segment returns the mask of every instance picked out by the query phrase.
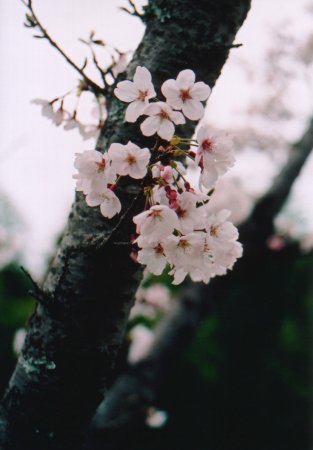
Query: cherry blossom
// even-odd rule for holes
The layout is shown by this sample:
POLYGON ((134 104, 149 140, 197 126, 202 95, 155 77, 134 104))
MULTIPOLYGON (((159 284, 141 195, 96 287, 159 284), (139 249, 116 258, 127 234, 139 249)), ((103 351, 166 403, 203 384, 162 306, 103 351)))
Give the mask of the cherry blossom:
POLYGON ((138 261, 142 264, 146 265, 148 271, 156 275, 160 275, 163 271, 167 263, 167 261, 162 243, 159 241, 152 241, 144 237, 140 236, 139 237, 136 242, 141 249, 138 253, 138 261))
POLYGON ((184 114, 173 109, 181 109, 187 118, 196 120, 204 114, 202 102, 210 95, 210 87, 201 82, 195 83, 195 73, 188 69, 179 73, 176 80, 167 80, 162 87, 162 91, 167 99, 167 103, 160 101, 148 104, 149 99, 155 95, 150 73, 145 67, 137 67, 133 81, 124 81, 119 83, 115 91, 117 97, 129 104, 126 113, 126 120, 134 122, 141 114, 148 116, 141 124, 140 128, 144 137, 156 134, 168 142, 162 142, 157 138, 152 145, 148 139, 149 147, 142 148, 130 141, 126 144, 120 143, 112 143, 107 152, 103 154, 95 150, 90 150, 76 156, 74 165, 78 172, 74 177, 77 182, 76 189, 86 194, 86 203, 90 206, 100 206, 101 214, 110 219, 121 211, 122 205, 114 191, 122 176, 129 176, 135 179, 142 179, 143 192, 146 198, 144 211, 132 218, 136 226, 137 238, 131 239, 133 246, 131 252, 132 258, 145 266, 145 272, 160 275, 170 265, 169 274, 173 276, 173 284, 181 284, 188 274, 193 281, 208 283, 212 277, 226 274, 242 254, 242 246, 238 241, 238 230, 229 220, 230 211, 225 209, 214 211, 210 207, 212 193, 206 194, 193 188, 186 177, 186 170, 179 158, 187 156, 201 169, 200 185, 209 188, 234 164, 234 157, 229 145, 211 132, 208 126, 202 126, 197 133, 198 148, 196 153, 189 149, 195 141, 175 134, 175 125, 185 124, 184 114))
POLYGON ((174 211, 165 205, 156 205, 147 210, 137 215, 132 219, 137 226, 138 233, 152 241, 160 239, 169 235, 179 226, 179 222, 177 216, 174 211))
POLYGON ((136 69, 133 81, 127 80, 119 82, 114 91, 115 96, 119 99, 129 104, 126 110, 125 116, 126 122, 135 122, 138 118, 141 115, 148 104, 150 99, 156 96, 156 94, 151 79, 151 73, 144 67, 138 66, 136 69))
POLYGON ((184 115, 191 120, 198 120, 202 118, 204 114, 204 108, 201 102, 207 100, 210 94, 211 90, 209 86, 202 82, 195 82, 195 74, 191 69, 187 69, 180 72, 175 80, 173 79, 166 80, 162 85, 161 90, 166 99, 167 103, 175 109, 182 110, 184 115))
POLYGON ((46 100, 40 99, 35 99, 31 102, 34 104, 40 105, 42 107, 41 112, 43 116, 51 120, 56 126, 60 126, 63 122, 64 121, 69 119, 70 118, 70 114, 66 111, 64 110, 62 106, 61 106, 55 110, 54 111, 53 105, 54 101, 50 102, 46 100))
POLYGON ((119 57, 117 61, 114 61, 114 64, 112 68, 112 72, 115 77, 119 74, 124 72, 125 71, 128 64, 128 56, 127 56, 129 52, 119 52, 119 57))
POLYGON ((173 284, 180 284, 184 279, 188 273, 193 280, 197 281, 201 280, 207 282, 210 276, 207 278, 207 269, 205 272, 203 262, 205 247, 205 233, 201 232, 191 233, 181 236, 177 236, 171 235, 164 240, 164 248, 169 261, 173 268, 170 274, 174 275, 174 279, 173 284))
POLYGON ((158 310, 164 312, 168 311, 171 307, 171 293, 168 287, 167 288, 164 284, 156 283, 145 289, 144 296, 146 302, 158 310))
POLYGON ((214 249, 214 259, 212 269, 214 276, 218 275, 219 276, 227 274, 227 270, 231 270, 236 260, 242 256, 243 250, 241 243, 237 241, 231 242, 225 241, 222 246, 214 249))
POLYGON ((202 212, 202 208, 197 208, 197 196, 190 192, 184 192, 178 196, 176 200, 176 204, 177 206, 175 210, 179 220, 179 225, 178 229, 183 233, 187 234, 191 232, 195 229, 197 223, 201 228, 200 222, 203 217, 202 212))
POLYGON ((196 156, 196 163, 200 163, 202 166, 202 172, 200 178, 200 184, 208 188, 212 187, 219 177, 227 172, 234 164, 235 160, 232 149, 226 139, 222 140, 213 134, 211 132, 209 126, 203 126, 198 130, 197 137, 197 141, 199 145, 196 156))
POLYGON ((111 189, 105 189, 100 192, 90 192, 86 197, 86 201, 87 205, 92 207, 100 205, 100 209, 101 213, 104 217, 111 218, 117 214, 121 211, 121 204, 118 198, 111 189))
POLYGON ((91 192, 101 192, 105 187, 106 189, 108 183, 114 183, 116 178, 116 174, 111 166, 109 156, 96 150, 88 150, 80 154, 76 154, 76 158, 73 166, 80 172, 72 177, 77 180, 76 190, 83 191, 85 195, 91 192))
POLYGON ((144 120, 140 127, 142 132, 146 136, 151 136, 156 133, 163 139, 169 141, 172 137, 174 135, 175 129, 174 125, 184 124, 185 120, 183 116, 180 112, 174 111, 169 105, 164 102, 156 102, 145 107, 144 114, 150 116, 144 120))
POLYGON ((154 333, 145 326, 139 324, 132 328, 129 334, 131 339, 131 343, 130 345, 127 359, 130 364, 134 364, 145 357, 148 353, 154 340, 154 333))
POLYGON ((151 156, 150 152, 148 148, 144 148, 142 149, 135 144, 130 141, 125 145, 117 143, 112 143, 108 151, 108 154, 112 161, 112 166, 116 172, 120 175, 128 175, 135 179, 139 179, 144 177, 147 171, 147 166, 149 162, 151 156))
POLYGON ((206 225, 206 229, 209 234, 211 241, 215 247, 223 245, 224 242, 233 242, 237 240, 238 236, 238 230, 231 222, 226 220, 230 215, 231 211, 224 209, 215 214, 211 214, 207 219, 206 225))
POLYGON ((168 420, 168 413, 165 411, 157 409, 153 407, 150 407, 147 411, 147 416, 145 422, 150 428, 160 428, 164 426, 168 420))

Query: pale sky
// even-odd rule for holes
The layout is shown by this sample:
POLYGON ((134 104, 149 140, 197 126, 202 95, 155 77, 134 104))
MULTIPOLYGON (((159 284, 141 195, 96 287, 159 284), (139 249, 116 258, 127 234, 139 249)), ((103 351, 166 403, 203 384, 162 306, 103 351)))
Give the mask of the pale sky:
MULTIPOLYGON (((54 239, 65 225, 70 206, 74 198, 73 165, 74 154, 94 147, 94 140, 83 141, 77 131, 65 131, 40 115, 40 108, 30 103, 34 98, 53 99, 76 86, 78 75, 46 41, 32 38, 32 31, 22 26, 26 7, 17 0, 0 0, 0 16, 6 19, 1 21, 0 36, 1 72, 0 94, 1 100, 0 121, 2 128, 0 139, 0 192, 5 192, 21 216, 25 226, 25 234, 22 238, 27 267, 35 273, 40 273, 44 260, 52 250, 54 239)), ((244 44, 240 49, 234 49, 221 77, 216 86, 209 102, 206 119, 220 126, 241 125, 242 116, 236 113, 244 108, 254 88, 244 83, 239 69, 234 67, 236 58, 248 59, 258 65, 270 38, 267 32, 270 22, 273 26, 285 19, 291 21, 291 28, 295 35, 310 30, 312 15, 302 13, 302 7, 309 1, 301 0, 254 0, 252 9, 236 40, 244 44)), ((118 6, 127 5, 127 1, 117 0, 93 0, 92 4, 86 0, 32 0, 38 16, 49 32, 66 52, 79 64, 83 64, 85 47, 77 41, 79 37, 87 37, 92 29, 97 35, 122 50, 136 49, 144 30, 140 21, 118 10, 118 6)), ((246 176, 266 186, 267 174, 273 175, 274 171, 267 158, 257 162, 258 170, 250 166, 256 163, 249 158, 240 162, 237 169, 246 170, 246 176), (263 172, 258 169, 263 160, 264 164, 263 172)), ((301 118, 285 131, 287 137, 293 140, 303 131, 305 118, 313 108, 312 101, 304 96, 295 101, 295 107, 301 118)), ((313 195, 311 182, 311 191, 307 188, 301 190, 301 198, 308 209, 313 195)), ((308 168, 306 176, 309 181, 308 168)))

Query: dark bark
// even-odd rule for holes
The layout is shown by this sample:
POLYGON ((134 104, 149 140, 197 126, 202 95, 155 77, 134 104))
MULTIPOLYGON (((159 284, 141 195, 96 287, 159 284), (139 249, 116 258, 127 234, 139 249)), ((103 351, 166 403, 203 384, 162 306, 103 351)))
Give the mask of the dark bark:
MULTIPOLYGON (((255 279, 260 273, 264 273, 263 285, 267 285, 264 267, 266 261, 272 265, 273 255, 266 245, 266 240, 273 231, 275 218, 286 201, 293 185, 311 152, 313 147, 313 119, 303 135, 291 148, 290 158, 267 192, 258 201, 250 216, 239 228, 240 239, 244 248, 244 257, 236 263, 233 272, 225 277, 218 277, 212 280, 209 285, 191 284, 184 291, 174 311, 164 319, 156 331, 156 339, 147 357, 130 367, 116 380, 104 402, 100 406, 92 422, 92 431, 96 442, 105 442, 108 430, 130 429, 137 423, 143 423, 146 409, 157 402, 161 391, 182 354, 194 336, 199 326, 212 310, 218 311, 223 322, 231 322, 228 316, 237 316, 233 309, 241 313, 234 321, 236 329, 232 330, 233 342, 238 343, 232 345, 229 356, 229 372, 233 373, 234 366, 239 366, 239 359, 247 372, 252 359, 251 344, 247 339, 249 332, 255 328, 256 332, 250 332, 259 342, 268 340, 276 328, 278 319, 284 312, 282 305, 283 297, 278 295, 276 305, 272 305, 268 312, 266 327, 261 323, 255 311, 263 310, 253 294, 249 289, 252 285, 247 280, 255 279), (237 301, 226 302, 232 291, 237 301), (235 351, 238 358, 237 364, 232 365, 235 351), (248 352, 243 352, 246 347, 250 348, 248 352), (241 351, 245 355, 238 357, 241 351)), ((276 264, 282 272, 298 255, 297 246, 293 243, 286 251, 276 255, 276 264)), ((258 358, 259 344, 255 346, 254 353, 258 358)), ((277 277, 278 290, 280 284, 277 277)), ((262 299, 262 305, 267 303, 262 299)))
MULTIPOLYGON (((140 279, 141 269, 129 259, 130 247, 127 243, 134 229, 130 217, 142 209, 143 200, 138 183, 128 180, 120 188, 118 194, 122 201, 123 211, 127 211, 122 219, 104 220, 97 210, 87 207, 82 195, 77 195, 57 255, 50 268, 41 292, 35 292, 39 303, 30 321, 30 329, 20 358, 1 405, 0 434, 1 449, 6 450, 63 450, 80 449, 83 438, 84 430, 110 383, 113 368, 123 335, 134 292, 140 279)), ((213 86, 227 58, 230 46, 249 9, 250 0, 231 1, 151 0, 143 18, 147 26, 144 38, 137 50, 127 72, 127 77, 131 77, 137 65, 144 65, 152 72, 154 82, 158 87, 167 78, 176 76, 179 70, 189 68, 195 70, 197 77, 213 86)), ((108 118, 97 144, 97 149, 105 152, 111 142, 126 143, 129 139, 141 146, 148 144, 138 132, 138 125, 123 124, 124 105, 113 99, 108 118)), ((189 134, 195 129, 193 123, 189 128, 189 134)))

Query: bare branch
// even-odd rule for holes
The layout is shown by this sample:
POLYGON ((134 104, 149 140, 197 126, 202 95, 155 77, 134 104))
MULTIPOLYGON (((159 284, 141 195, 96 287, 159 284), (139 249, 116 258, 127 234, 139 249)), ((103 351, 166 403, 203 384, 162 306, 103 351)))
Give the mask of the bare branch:
POLYGON ((47 31, 43 26, 36 15, 33 8, 31 0, 29 0, 27 4, 22 0, 22 1, 27 7, 31 13, 31 18, 35 21, 35 25, 39 28, 42 33, 41 38, 47 39, 52 46, 61 54, 68 63, 71 66, 80 74, 92 92, 96 94, 103 93, 104 89, 88 77, 84 71, 85 66, 83 66, 83 69, 78 67, 75 62, 71 59, 52 38, 47 31))
POLYGON ((140 18, 142 21, 142 15, 138 10, 136 6, 134 1, 130 0, 128 0, 129 5, 130 3, 131 10, 125 7, 120 7, 119 9, 133 16, 140 18))

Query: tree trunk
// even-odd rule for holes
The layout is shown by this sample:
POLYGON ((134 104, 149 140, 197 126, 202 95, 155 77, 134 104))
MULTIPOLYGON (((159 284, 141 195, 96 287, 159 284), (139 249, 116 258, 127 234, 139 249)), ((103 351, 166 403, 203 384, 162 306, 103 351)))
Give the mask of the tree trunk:
MULTIPOLYGON (((115 220, 105 220, 98 211, 88 207, 82 195, 78 194, 69 217, 68 225, 61 242, 57 255, 50 268, 42 290, 36 289, 35 293, 39 303, 30 320, 30 327, 23 350, 11 379, 1 406, 0 433, 1 450, 12 450, 77 450, 81 447, 85 428, 109 385, 134 294, 141 277, 141 268, 129 258, 130 247, 127 243, 134 230, 131 217, 143 209, 143 197, 140 193, 140 184, 129 179, 118 191, 125 214, 115 220)), ((250 0, 219 0, 177 0, 169 2, 165 0, 150 0, 143 17, 147 27, 144 37, 136 52, 127 72, 127 78, 132 76, 137 65, 145 66, 152 72, 154 84, 159 87, 166 78, 175 78, 180 69, 191 68, 196 72, 197 78, 213 86, 226 60, 236 33, 243 22, 250 7, 250 0)), ((141 146, 148 144, 138 132, 138 124, 124 124, 124 104, 113 99, 107 120, 97 144, 97 149, 104 152, 112 142, 127 143, 128 139, 141 146)), ((190 125, 189 132, 194 131, 194 125, 190 125)))

